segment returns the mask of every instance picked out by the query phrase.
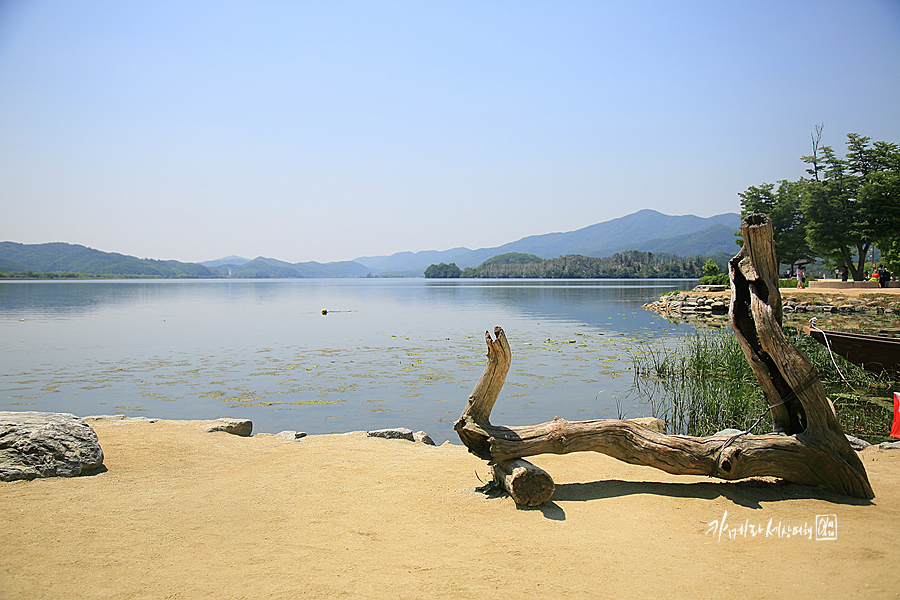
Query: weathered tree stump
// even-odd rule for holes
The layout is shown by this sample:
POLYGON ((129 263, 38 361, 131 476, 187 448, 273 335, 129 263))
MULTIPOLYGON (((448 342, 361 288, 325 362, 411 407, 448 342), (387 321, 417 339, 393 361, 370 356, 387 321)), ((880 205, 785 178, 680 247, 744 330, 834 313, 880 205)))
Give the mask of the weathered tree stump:
POLYGON ((494 339, 486 331, 487 363, 454 427, 468 450, 493 465, 518 458, 546 453, 561 454, 578 451, 597 451, 632 464, 649 466, 674 474, 704 475, 730 480, 767 475, 802 485, 820 486, 840 494, 862 498, 874 497, 865 469, 845 437, 816 372, 809 359, 786 340, 781 329, 782 309, 771 222, 767 215, 754 214, 741 221, 744 247, 729 263, 732 292, 730 315, 733 330, 766 396, 776 433, 764 435, 715 436, 701 437, 667 435, 634 421, 602 420, 571 422, 561 419, 533 426, 505 427, 490 424, 490 414, 508 375, 512 356, 505 332, 496 326, 494 339))

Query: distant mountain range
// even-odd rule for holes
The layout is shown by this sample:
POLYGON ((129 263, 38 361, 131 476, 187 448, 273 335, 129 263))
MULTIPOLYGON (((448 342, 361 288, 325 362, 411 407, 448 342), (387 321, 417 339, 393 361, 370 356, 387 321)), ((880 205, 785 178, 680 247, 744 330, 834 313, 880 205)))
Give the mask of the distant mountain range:
POLYGON ((364 277, 372 271, 363 265, 356 262, 348 261, 325 263, 312 262, 290 263, 270 258, 260 257, 250 260, 240 257, 232 256, 227 258, 203 262, 199 264, 213 271, 216 276, 247 277, 308 278, 345 277, 364 277))
POLYGON ((497 247, 474 250, 459 248, 443 251, 402 252, 387 256, 363 257, 353 260, 373 270, 373 274, 385 274, 419 276, 431 264, 454 263, 461 268, 475 267, 493 256, 510 252, 533 254, 546 259, 575 254, 594 257, 607 257, 619 252, 631 250, 660 253, 670 253, 682 256, 706 256, 724 252, 734 255, 737 251, 734 233, 740 226, 740 216, 736 213, 727 213, 707 218, 692 215, 668 216, 653 210, 646 209, 626 216, 586 227, 575 231, 531 236, 497 247))
POLYGON ((45 273, 76 272, 92 275, 170 277, 268 277, 291 278, 388 276, 421 276, 430 264, 455 262, 460 268, 475 267, 491 257, 511 252, 533 254, 547 259, 576 254, 594 257, 604 257, 630 250, 691 256, 707 256, 722 252, 735 254, 734 232, 739 228, 740 216, 734 212, 706 218, 691 215, 671 216, 651 210, 642 210, 636 213, 569 232, 530 236, 498 247, 473 250, 461 247, 443 251, 402 252, 387 256, 360 257, 352 261, 324 263, 313 262, 291 263, 264 257, 250 259, 234 256, 198 263, 145 259, 114 253, 103 252, 75 244, 53 243, 27 245, 13 242, 0 242, 0 271, 45 273))
POLYGON ((50 243, 29 245, 12 242, 0 242, 0 271, 11 272, 60 273, 70 272, 94 275, 113 275, 129 277, 210 277, 215 275, 207 268, 199 264, 136 258, 132 256, 98 251, 84 246, 65 243, 50 243))

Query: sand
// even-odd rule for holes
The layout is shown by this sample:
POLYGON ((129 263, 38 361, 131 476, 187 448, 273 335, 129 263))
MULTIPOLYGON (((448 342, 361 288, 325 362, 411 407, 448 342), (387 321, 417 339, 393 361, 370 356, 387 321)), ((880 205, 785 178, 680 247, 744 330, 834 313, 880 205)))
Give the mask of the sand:
POLYGON ((536 509, 518 509, 510 498, 488 498, 473 489, 488 475, 487 466, 459 445, 428 446, 405 441, 368 438, 362 433, 310 437, 290 442, 265 433, 245 439, 225 433, 205 433, 200 422, 91 421, 105 452, 105 471, 91 476, 0 483, 0 599, 211 598, 643 598, 899 598, 900 451, 868 449, 861 454, 877 498, 865 503, 810 488, 771 481, 725 482, 694 476, 674 476, 591 453, 535 457, 532 461, 552 474, 558 487, 551 503, 536 509), (826 515, 837 526, 827 531, 834 539, 816 540, 817 515, 826 515), (738 527, 748 523, 761 528, 756 534, 738 527))
MULTIPOLYGON (((811 299, 816 299, 824 297, 833 299, 840 297, 848 299, 883 297, 892 301, 900 299, 900 288, 845 288, 811 287, 804 288, 786 287, 788 288, 778 288, 784 299, 794 299, 807 297, 811 299)), ((714 292, 694 292, 690 291, 686 293, 713 297, 730 296, 730 291, 714 292)))
MULTIPOLYGON (((490 476, 486 465, 460 445, 427 446, 404 441, 368 438, 362 433, 310 437, 294 442, 263 434, 242 438, 224 433, 206 433, 200 421, 91 421, 105 452, 105 470, 92 476, 0 483, 0 599, 389 598, 683 598, 687 597, 820 598, 900 598, 900 452, 868 448, 861 455, 877 498, 868 503, 810 488, 771 481, 724 482, 702 477, 669 475, 651 468, 632 466, 595 453, 534 457, 531 461, 551 473, 558 487, 551 503, 537 509, 519 509, 510 498, 488 498, 474 489, 490 476), (835 526, 817 532, 819 521, 835 526)), ((853 297, 875 293, 899 294, 900 290, 784 290, 786 296, 809 292, 853 297)))

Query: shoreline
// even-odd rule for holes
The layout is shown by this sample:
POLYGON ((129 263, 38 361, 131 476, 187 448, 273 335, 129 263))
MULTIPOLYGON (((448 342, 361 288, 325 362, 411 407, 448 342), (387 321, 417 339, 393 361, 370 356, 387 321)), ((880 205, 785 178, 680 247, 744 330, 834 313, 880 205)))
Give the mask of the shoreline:
MULTIPOLYGON (((782 298, 785 324, 798 324, 814 316, 820 320, 820 326, 833 327, 837 330, 882 332, 880 325, 887 324, 900 328, 900 288, 832 288, 819 286, 811 288, 779 288, 782 298)), ((661 296, 658 300, 645 304, 642 308, 655 312, 668 319, 685 321, 698 325, 720 326, 728 323, 728 306, 731 295, 730 290, 718 291, 699 291, 691 290, 661 296)))

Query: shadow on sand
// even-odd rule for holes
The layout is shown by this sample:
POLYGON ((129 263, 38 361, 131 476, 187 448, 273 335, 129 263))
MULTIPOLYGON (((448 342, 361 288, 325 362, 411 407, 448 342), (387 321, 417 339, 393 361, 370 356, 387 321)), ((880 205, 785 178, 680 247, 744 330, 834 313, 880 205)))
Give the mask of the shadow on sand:
POLYGON ((565 521, 565 512, 559 503, 594 501, 643 494, 647 494, 680 498, 712 499, 723 497, 744 508, 761 509, 763 502, 768 503, 796 499, 818 499, 834 504, 863 506, 875 504, 869 500, 838 495, 822 489, 783 482, 751 479, 737 482, 637 482, 618 480, 605 480, 586 483, 570 483, 558 484, 550 502, 538 507, 516 507, 520 510, 541 511, 546 519, 565 521))

